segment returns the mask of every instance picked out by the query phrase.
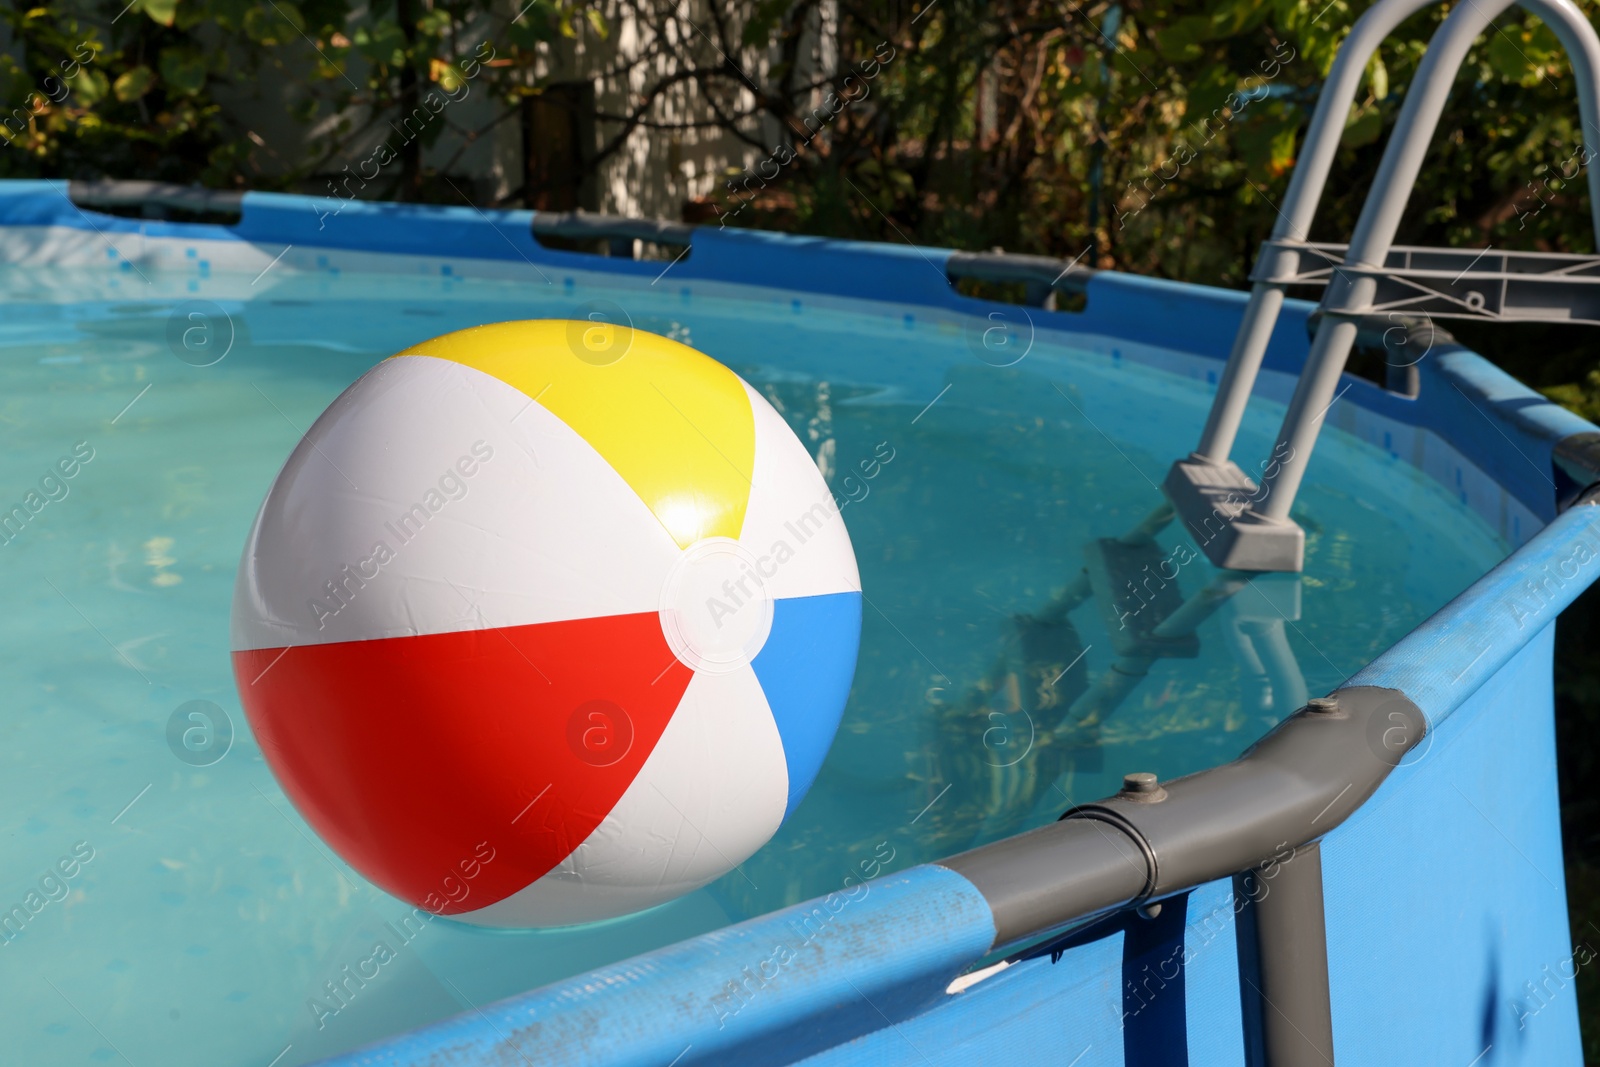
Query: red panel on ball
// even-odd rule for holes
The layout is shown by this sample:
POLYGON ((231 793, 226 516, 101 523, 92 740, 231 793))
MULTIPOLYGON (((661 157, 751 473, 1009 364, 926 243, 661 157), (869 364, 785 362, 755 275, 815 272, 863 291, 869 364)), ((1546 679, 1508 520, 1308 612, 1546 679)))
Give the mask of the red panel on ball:
POLYGON ((655 612, 421 636, 234 652, 234 671, 244 708, 267 761, 293 803, 322 838, 359 872, 397 897, 446 915, 476 910, 512 895, 551 870, 584 841, 622 797, 658 741, 694 674, 670 652, 655 612))

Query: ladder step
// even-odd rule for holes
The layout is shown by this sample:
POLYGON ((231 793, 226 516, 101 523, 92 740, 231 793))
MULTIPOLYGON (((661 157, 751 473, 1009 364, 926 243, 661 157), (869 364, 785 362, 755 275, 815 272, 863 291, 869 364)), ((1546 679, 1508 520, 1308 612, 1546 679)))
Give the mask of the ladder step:
POLYGON ((1180 520, 1210 561, 1220 568, 1252 571, 1297 572, 1303 568, 1304 531, 1293 521, 1267 519, 1251 507, 1258 487, 1233 461, 1216 462, 1192 455, 1173 463, 1163 486, 1180 520))

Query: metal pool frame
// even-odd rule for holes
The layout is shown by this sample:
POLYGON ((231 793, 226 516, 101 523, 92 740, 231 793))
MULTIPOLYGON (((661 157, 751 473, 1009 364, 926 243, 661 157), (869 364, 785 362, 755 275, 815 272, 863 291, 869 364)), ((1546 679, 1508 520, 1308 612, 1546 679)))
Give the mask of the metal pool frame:
MULTIPOLYGON (((1021 1062, 1077 1065, 1239 1062, 1281 1064, 1364 1063, 1580 1063, 1572 984, 1551 987, 1550 968, 1568 953, 1554 777, 1551 656, 1554 617, 1600 574, 1600 430, 1533 393, 1441 333, 1400 393, 1346 374, 1346 403, 1330 419, 1449 485, 1519 545, 1509 557, 1335 691, 1294 714, 1232 762, 1167 783, 1134 774, 1121 794, 1068 811, 1060 822, 941 861, 858 881, 840 891, 436 1023, 330 1062, 345 1064, 667 1064, 1021 1062), (1544 526, 1526 529, 1505 515, 1524 512, 1544 526)), ((194 199, 170 187, 0 182, 0 222, 17 241, 12 259, 47 264, 64 249, 105 254, 107 271, 128 270, 130 248, 148 238, 253 246, 309 270, 333 270, 375 252, 467 279, 478 265, 550 276, 582 271, 668 284, 689 296, 702 282, 780 289, 797 307, 815 294, 879 300, 968 315, 1024 316, 1040 328, 1073 332, 1111 363, 1154 345, 1194 355, 1192 376, 1213 384, 1250 299, 1246 294, 1078 268, 1060 261, 599 218, 349 202, 327 227, 327 200, 255 193, 194 199), (94 208, 137 204, 239 215, 231 225, 110 216, 94 208), (963 297, 955 281, 1023 282, 1030 308, 963 297), (611 258, 544 247, 535 232, 605 240, 611 258), (629 258, 637 240, 687 249, 673 264, 629 258), (1085 298, 1081 312, 1050 310, 1060 290, 1085 298)), ((1283 382, 1306 363, 1312 305, 1287 299, 1268 333, 1261 364, 1283 382)))

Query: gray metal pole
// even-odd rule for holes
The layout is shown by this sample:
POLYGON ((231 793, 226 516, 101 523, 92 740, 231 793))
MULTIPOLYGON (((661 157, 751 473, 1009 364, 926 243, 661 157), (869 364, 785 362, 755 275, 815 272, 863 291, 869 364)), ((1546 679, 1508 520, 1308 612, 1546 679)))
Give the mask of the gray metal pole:
MULTIPOLYGON (((1416 74, 1357 225, 1344 263, 1351 265, 1381 266, 1386 258, 1457 73, 1475 39, 1513 0, 1470 0, 1455 9, 1434 36, 1416 74)), ((1335 398, 1337 384, 1356 337, 1357 324, 1345 315, 1359 314, 1369 306, 1377 289, 1375 279, 1336 273, 1323 298, 1324 315, 1277 439, 1290 449, 1271 477, 1264 477, 1264 502, 1256 511, 1267 520, 1287 520, 1318 435, 1322 420, 1335 398)), ((1566 47, 1579 87, 1580 110, 1590 153, 1600 141, 1600 119, 1595 110, 1600 97, 1600 37, 1570 0, 1522 0, 1523 6, 1539 14, 1566 47)), ((1592 199, 1600 193, 1600 177, 1592 166, 1588 174, 1592 199)))
POLYGON ((1289 858, 1234 876, 1235 897, 1246 901, 1237 918, 1240 993, 1247 1066, 1252 1067, 1334 1067, 1334 1054, 1322 874, 1318 842, 1296 848, 1289 858))

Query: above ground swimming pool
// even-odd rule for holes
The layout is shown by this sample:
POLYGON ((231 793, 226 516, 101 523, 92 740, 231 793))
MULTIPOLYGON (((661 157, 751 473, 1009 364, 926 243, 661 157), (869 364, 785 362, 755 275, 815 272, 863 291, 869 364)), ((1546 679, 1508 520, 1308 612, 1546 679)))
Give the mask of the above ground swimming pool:
MULTIPOLYGON (((24 1063, 307 1064, 455 1015, 436 1062, 713 1062, 779 1062, 856 1037, 826 1062, 969 1062, 1050 1041, 1030 1062, 1242 1062, 1234 951, 1184 952, 1188 991, 1176 1011, 1130 1009, 1129 992, 1162 945, 1231 916, 1226 879, 1195 889, 1170 923, 1110 929, 1009 966, 937 997, 991 1006, 943 1024, 912 978, 950 952, 969 966, 1003 961, 999 936, 960 940, 962 919, 914 899, 918 867, 1041 826, 1149 771, 1164 781, 1223 765, 1314 696, 1338 689, 1536 534, 1556 513, 1552 442, 1587 430, 1452 345, 1427 362, 1419 400, 1355 379, 1333 408, 1294 516, 1308 531, 1304 574, 1250 578, 1216 572, 1175 524, 1131 550, 1120 540, 1162 505, 1161 477, 1204 422, 1240 299, 1231 293, 1097 274, 1081 314, 989 303, 953 291, 945 252, 704 231, 681 260, 611 259, 543 247, 523 214, 351 205, 330 219, 318 201, 248 194, 237 226, 146 222, 80 210, 61 183, 0 184, 0 504, 8 627, 0 942, 8 1057, 24 1063), (703 889, 642 914, 583 927, 527 932, 478 929, 416 911, 365 882, 318 841, 269 774, 233 691, 226 624, 240 547, 268 484, 311 420, 374 362, 420 341, 481 322, 590 316, 598 311, 711 354, 765 395, 806 445, 839 500, 859 562, 866 606, 855 684, 833 749, 803 806, 750 862, 703 889), (744 960, 736 932, 578 979, 576 975, 839 891, 851 875, 877 888, 872 909, 911 909, 955 938, 943 947, 853 903, 828 931, 796 934, 881 1017, 805 1028, 816 971, 766 974, 767 944, 744 960), (1130 671, 1126 636, 1206 587, 1219 591, 1199 627, 1130 671), (595 1025, 609 984, 658 987, 679 1009, 595 1025), (687 1005, 672 978, 702 965, 727 972, 687 1005), (485 1006, 555 982, 534 1008, 485 1006), (850 970, 868 956, 884 981, 850 970)), ((1457 681, 1517 659, 1481 696, 1520 689, 1519 698, 1455 718, 1403 761, 1377 798, 1328 841, 1329 945, 1337 1021, 1392 1052, 1394 1024, 1372 1025, 1375 951, 1340 949, 1346 935, 1430 949, 1414 980, 1468 1015, 1427 1038, 1467 1063, 1487 1045, 1576 1063, 1571 990, 1534 1015, 1505 1009, 1566 945, 1549 724, 1549 619, 1593 574, 1588 557, 1499 621, 1479 659, 1450 667, 1457 681), (1439 919, 1409 913, 1454 885, 1467 901, 1439 919)), ((1305 345, 1306 304, 1285 312, 1239 450, 1266 456, 1305 345)), ((426 1062, 402 1043, 369 1062, 426 1062)))

